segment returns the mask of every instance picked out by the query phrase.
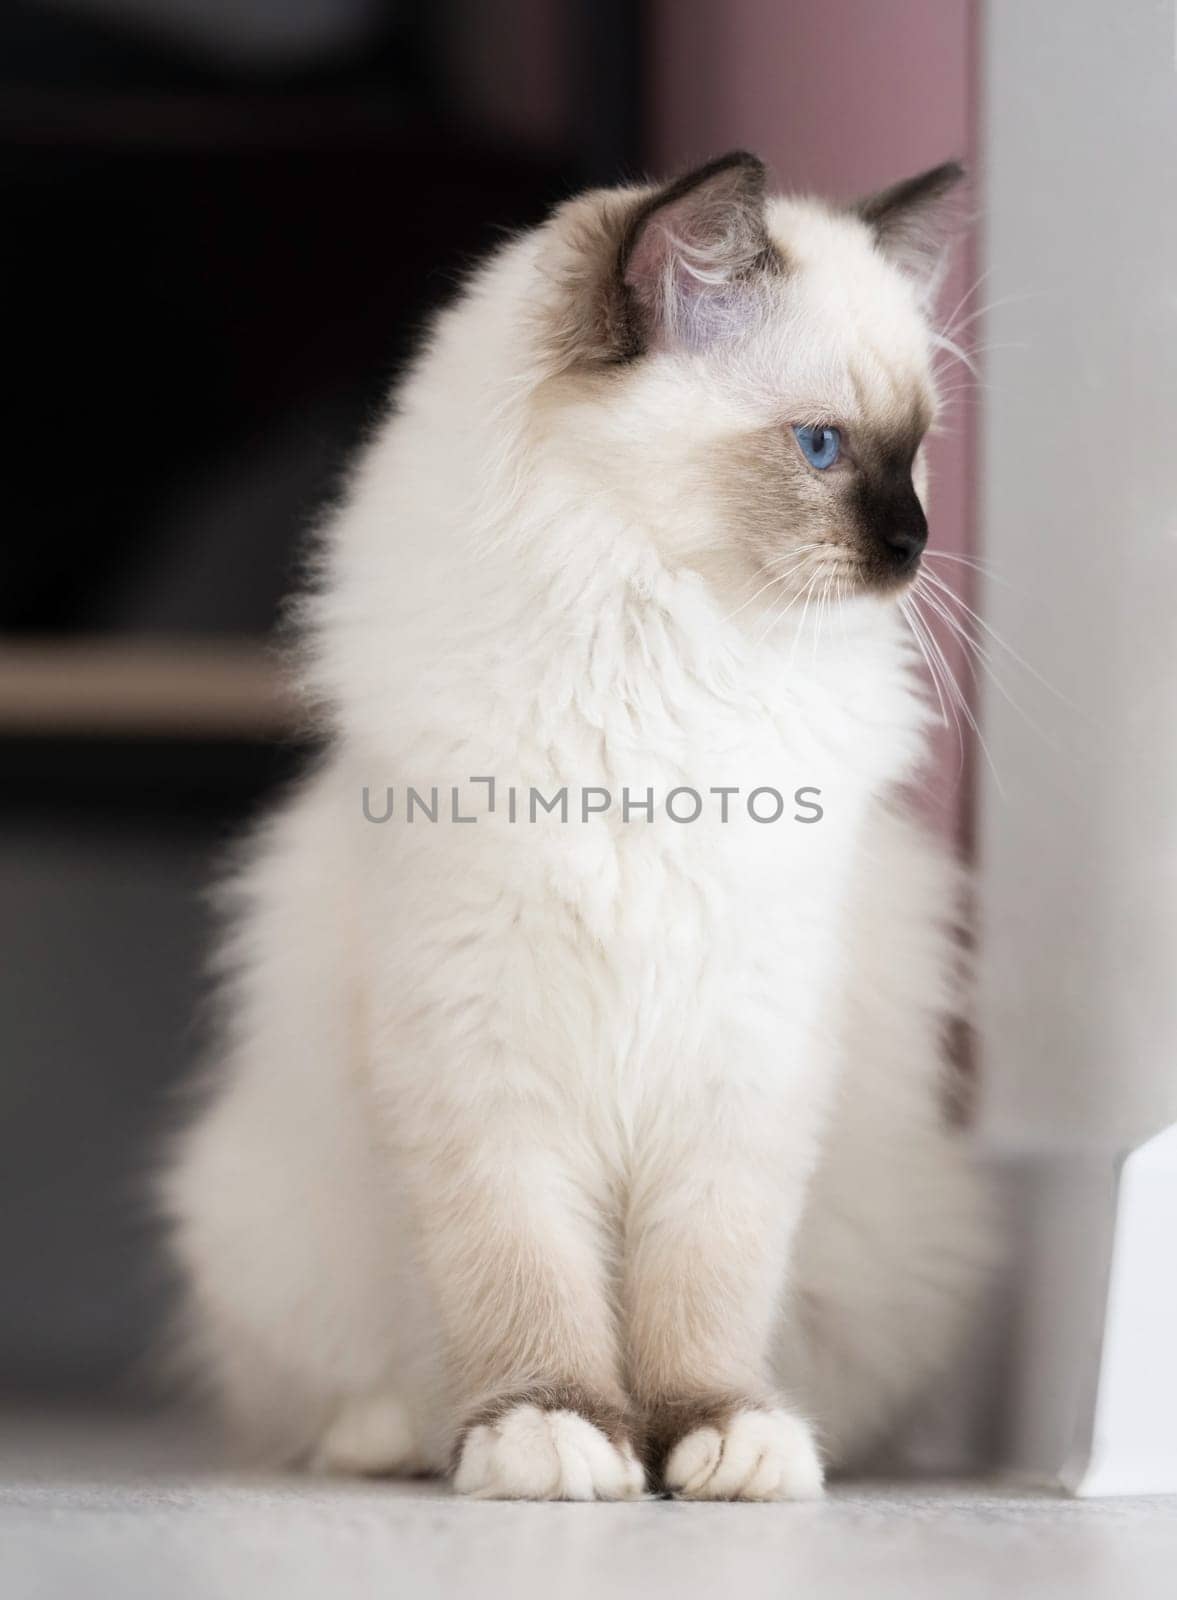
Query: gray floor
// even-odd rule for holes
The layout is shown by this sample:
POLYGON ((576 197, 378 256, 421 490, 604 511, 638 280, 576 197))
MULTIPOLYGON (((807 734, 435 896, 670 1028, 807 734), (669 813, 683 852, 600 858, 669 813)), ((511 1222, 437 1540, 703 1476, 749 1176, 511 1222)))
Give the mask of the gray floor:
POLYGON ((1177 1596, 1177 1500, 1080 1502, 1002 1485, 865 1485, 839 1488, 822 1504, 785 1506, 684 1505, 652 1501, 628 1506, 460 1503, 437 1486, 329 1482, 225 1473, 195 1436, 148 1421, 45 1416, 0 1419, 0 1595, 9 1600, 258 1600, 350 1600, 354 1597, 510 1596, 515 1600, 669 1594, 727 1600, 742 1594, 951 1600, 1066 1596, 1068 1600, 1177 1596))

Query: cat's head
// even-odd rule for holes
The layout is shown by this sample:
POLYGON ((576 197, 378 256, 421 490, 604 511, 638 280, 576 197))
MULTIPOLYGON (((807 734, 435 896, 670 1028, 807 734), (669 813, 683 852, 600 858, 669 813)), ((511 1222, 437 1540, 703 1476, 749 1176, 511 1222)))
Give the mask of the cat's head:
POLYGON ((552 378, 545 388, 558 417, 553 436, 656 540, 666 555, 730 587, 771 584, 770 596, 895 594, 913 578, 926 540, 923 442, 937 412, 933 365, 938 345, 929 315, 949 220, 949 197, 964 173, 956 163, 945 164, 847 208, 767 195, 763 163, 737 151, 659 189, 592 192, 562 207, 548 227, 540 263, 549 287, 541 333, 552 378))

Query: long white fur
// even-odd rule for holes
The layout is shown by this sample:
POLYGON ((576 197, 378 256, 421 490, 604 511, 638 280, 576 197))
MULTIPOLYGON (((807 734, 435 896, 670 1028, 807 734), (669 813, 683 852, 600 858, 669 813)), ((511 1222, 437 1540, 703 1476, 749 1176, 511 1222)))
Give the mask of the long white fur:
MULTIPOLYGON (((514 242, 481 270, 435 333, 361 460, 326 537, 309 616, 308 685, 334 732, 329 756, 254 837, 230 890, 224 1040, 207 1101, 178 1144, 164 1194, 186 1283, 189 1349, 237 1426, 266 1452, 356 1470, 441 1468, 478 1405, 539 1382, 573 1381, 617 1403, 681 1389, 781 1395, 793 1412, 748 1411, 731 1423, 731 1461, 754 1440, 744 1477, 707 1491, 707 1438, 684 1441, 670 1463, 702 1493, 811 1494, 821 1484, 804 1415, 831 1465, 856 1460, 880 1442, 956 1347, 982 1281, 988 1238, 975 1180, 941 1111, 943 1031, 957 1001, 956 870, 898 809, 896 790, 919 775, 929 714, 894 602, 866 596, 799 624, 797 605, 772 626, 772 596, 745 607, 751 588, 696 464, 751 427, 863 405, 847 363, 886 400, 909 375, 927 375, 931 339, 916 287, 879 255, 862 226, 810 202, 773 201, 769 225, 795 264, 778 317, 737 323, 729 339, 640 361, 605 401, 554 374, 541 331, 562 286, 562 219, 514 242), (602 784, 616 796, 608 819, 510 825, 502 803, 472 826, 404 820, 404 786, 441 789, 490 773, 521 790, 602 784), (730 823, 617 820, 620 788, 662 796, 677 784, 822 789, 821 823, 757 825, 736 805, 730 823), (397 815, 378 827, 362 817, 362 788, 395 787, 397 815)), ((519 1411, 467 1438, 457 1485, 480 1494, 626 1496, 641 1489, 640 1468, 580 1419, 519 1411)))

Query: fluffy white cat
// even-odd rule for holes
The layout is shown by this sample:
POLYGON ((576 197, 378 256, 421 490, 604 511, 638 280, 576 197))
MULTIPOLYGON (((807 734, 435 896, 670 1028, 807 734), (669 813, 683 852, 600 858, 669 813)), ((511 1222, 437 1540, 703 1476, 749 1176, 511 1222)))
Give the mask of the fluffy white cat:
POLYGON ((172 1155, 164 1197, 186 1286, 186 1345, 236 1425, 272 1454, 365 1473, 452 1469, 457 1490, 482 1496, 614 1499, 661 1487, 687 1498, 769 1499, 817 1494, 826 1466, 856 1461, 883 1439, 956 1346, 983 1284, 989 1237, 979 1188, 943 1110, 945 1032, 958 1001, 955 868, 903 813, 898 790, 919 774, 929 718, 899 601, 924 547, 922 440, 935 415, 929 294, 937 218, 960 169, 941 167, 849 210, 766 195, 762 164, 736 153, 667 186, 585 194, 484 263, 436 325, 325 533, 306 620, 305 680, 331 735, 319 767, 250 841, 229 894, 222 1045, 205 1101, 172 1155))

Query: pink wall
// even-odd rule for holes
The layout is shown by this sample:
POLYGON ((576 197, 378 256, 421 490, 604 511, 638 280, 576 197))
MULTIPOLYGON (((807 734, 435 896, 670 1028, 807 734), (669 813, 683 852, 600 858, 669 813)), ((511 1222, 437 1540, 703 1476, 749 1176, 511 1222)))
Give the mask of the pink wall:
MULTIPOLYGON (((779 186, 851 198, 956 155, 970 161, 975 152, 976 0, 768 0, 652 0, 649 44, 652 75, 648 163, 657 174, 669 173, 733 147, 748 147, 767 159, 779 186)), ((972 549, 975 417, 971 390, 951 397, 932 453, 931 547, 960 554, 972 549)), ((971 827, 967 749, 964 770, 954 728, 943 734, 929 807, 944 827, 967 843, 971 827)), ((971 241, 965 241, 941 303, 951 313, 974 281, 971 241)), ((938 573, 968 599, 964 567, 940 563, 938 573)), ((959 682, 968 689, 968 674, 954 643, 941 637, 959 682)))

